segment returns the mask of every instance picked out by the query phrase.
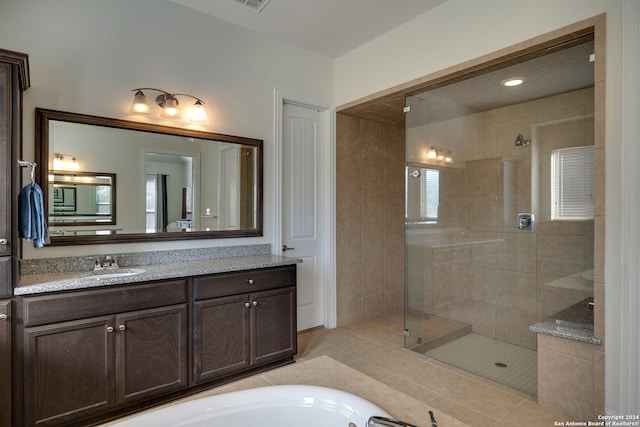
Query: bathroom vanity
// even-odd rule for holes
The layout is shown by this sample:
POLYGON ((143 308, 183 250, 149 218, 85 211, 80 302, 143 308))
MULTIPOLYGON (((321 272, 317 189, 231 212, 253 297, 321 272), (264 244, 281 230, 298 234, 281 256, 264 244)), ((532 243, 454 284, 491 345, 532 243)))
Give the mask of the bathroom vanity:
POLYGON ((136 411, 271 368, 291 363, 296 352, 296 260, 264 255, 143 266, 136 275, 104 278, 88 273, 60 279, 70 273, 49 274, 51 280, 16 288, 15 309, 16 328, 14 396, 23 396, 14 400, 14 425, 89 425, 136 411))

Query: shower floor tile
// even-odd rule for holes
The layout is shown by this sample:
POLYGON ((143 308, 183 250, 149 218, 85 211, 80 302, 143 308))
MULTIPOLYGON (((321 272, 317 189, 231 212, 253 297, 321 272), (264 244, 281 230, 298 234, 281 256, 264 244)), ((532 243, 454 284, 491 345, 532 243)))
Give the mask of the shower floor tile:
POLYGON ((480 376, 485 377, 534 396, 537 396, 537 352, 532 350, 486 337, 475 333, 470 333, 456 340, 424 353, 426 356, 462 369, 480 376), (496 363, 500 364, 505 366, 497 366, 496 363))

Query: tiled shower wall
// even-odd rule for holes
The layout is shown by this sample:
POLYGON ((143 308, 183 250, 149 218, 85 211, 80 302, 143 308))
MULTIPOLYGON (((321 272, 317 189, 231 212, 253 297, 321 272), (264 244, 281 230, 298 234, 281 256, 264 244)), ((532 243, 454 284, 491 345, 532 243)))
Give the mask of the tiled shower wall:
POLYGON ((532 324, 561 310, 593 294, 594 221, 550 221, 550 150, 593 144, 593 88, 576 91, 434 124, 409 132, 437 137, 438 146, 457 147, 456 168, 441 168, 440 208, 437 226, 429 225, 409 238, 409 271, 411 280, 424 283, 422 296, 417 288, 409 290, 412 302, 422 297, 424 312, 470 323, 474 332, 535 350, 537 337, 527 329, 532 324), (538 215, 534 230, 519 230, 516 226, 516 213, 533 211, 538 215), (519 132, 532 141, 530 147, 516 147, 514 141, 519 132))
POLYGON ((389 313, 403 309, 404 261, 404 128, 387 125, 339 114, 336 123, 336 234, 337 322, 339 326, 389 313))

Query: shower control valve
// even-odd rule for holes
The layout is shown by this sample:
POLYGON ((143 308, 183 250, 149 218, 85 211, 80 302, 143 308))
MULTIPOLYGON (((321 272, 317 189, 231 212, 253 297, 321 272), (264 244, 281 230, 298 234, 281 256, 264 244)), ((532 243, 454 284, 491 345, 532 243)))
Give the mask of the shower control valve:
POLYGON ((535 215, 532 213, 518 213, 517 216, 516 223, 518 228, 521 229, 532 229, 534 228, 535 220, 535 215))

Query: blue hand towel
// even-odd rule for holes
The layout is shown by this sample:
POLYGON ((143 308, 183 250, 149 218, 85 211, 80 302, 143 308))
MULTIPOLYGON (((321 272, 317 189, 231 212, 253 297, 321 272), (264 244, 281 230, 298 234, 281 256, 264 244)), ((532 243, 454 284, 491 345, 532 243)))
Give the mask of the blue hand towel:
POLYGON ((43 204, 43 194, 41 189, 37 183, 28 183, 21 191, 18 198, 19 212, 19 237, 34 241, 34 246, 40 248, 47 244, 50 244, 50 240, 46 222, 43 204))

